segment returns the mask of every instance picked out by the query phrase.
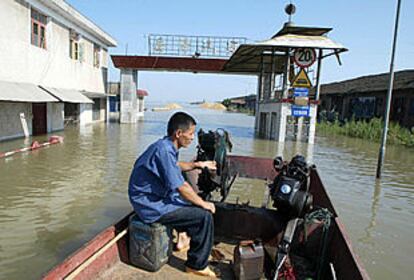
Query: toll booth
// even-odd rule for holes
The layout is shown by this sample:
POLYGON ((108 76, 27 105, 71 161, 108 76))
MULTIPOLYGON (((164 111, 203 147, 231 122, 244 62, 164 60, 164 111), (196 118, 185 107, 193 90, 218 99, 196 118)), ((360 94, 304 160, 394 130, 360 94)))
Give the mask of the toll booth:
MULTIPOLYGON (((229 59, 218 58, 207 52, 207 57, 210 55, 215 58, 201 58, 203 48, 207 48, 209 42, 223 42, 222 38, 204 42, 205 38, 201 39, 200 44, 196 43, 190 45, 201 46, 201 49, 188 49, 192 55, 191 57, 179 57, 175 52, 177 46, 171 45, 171 53, 167 52, 152 53, 148 56, 127 56, 111 55, 115 67, 121 69, 120 94, 120 123, 135 123, 138 119, 137 111, 139 107, 137 103, 136 92, 138 84, 138 71, 164 71, 202 73, 252 75, 258 77, 258 84, 255 115, 255 129, 256 135, 268 139, 273 139, 279 142, 284 142, 287 136, 296 140, 314 143, 317 109, 319 101, 322 60, 330 56, 335 56, 340 64, 339 54, 348 50, 326 36, 333 28, 298 26, 289 21, 274 36, 267 40, 249 44, 243 43, 230 45, 232 49, 225 52, 232 53, 229 59)), ((161 49, 159 45, 163 37, 159 36, 155 40, 155 50, 161 49)), ((180 42, 189 38, 180 38, 173 40, 166 38, 166 42, 180 42)), ((242 42, 235 38, 228 38, 230 42, 242 42)))
POLYGON ((258 85, 256 102, 255 131, 258 136, 268 139, 273 139, 279 142, 284 142, 287 134, 297 140, 304 140, 310 143, 314 143, 317 109, 319 101, 322 60, 327 57, 335 55, 340 65, 339 54, 348 50, 343 46, 326 37, 332 28, 296 26, 291 22, 287 22, 280 31, 271 38, 267 40, 251 44, 244 44, 240 46, 224 66, 223 71, 230 73, 256 74, 258 78, 258 85))

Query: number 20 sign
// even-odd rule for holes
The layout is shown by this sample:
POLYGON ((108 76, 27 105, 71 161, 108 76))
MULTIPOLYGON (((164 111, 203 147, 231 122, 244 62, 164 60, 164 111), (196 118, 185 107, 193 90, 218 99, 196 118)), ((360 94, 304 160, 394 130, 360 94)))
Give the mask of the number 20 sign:
POLYGON ((306 68, 309 67, 315 62, 316 58, 316 53, 314 49, 312 48, 296 48, 294 52, 294 60, 295 64, 302 68, 306 68))

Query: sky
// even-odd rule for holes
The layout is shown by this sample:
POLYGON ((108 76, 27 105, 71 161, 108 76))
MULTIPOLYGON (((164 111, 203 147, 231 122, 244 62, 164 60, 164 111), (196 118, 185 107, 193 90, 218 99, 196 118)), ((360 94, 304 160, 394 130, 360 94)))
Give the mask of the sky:
MULTIPOLYGON (((278 31, 287 20, 284 8, 290 1, 252 0, 212 0, 206 1, 186 0, 65 0, 117 40, 118 46, 109 50, 109 54, 148 55, 148 34, 166 34, 246 37, 251 42, 268 39, 278 31)), ((397 0, 292 0, 297 9, 292 21, 296 24, 308 26, 329 27, 334 28, 328 36, 350 50, 341 55, 342 67, 333 56, 323 60, 321 79, 322 83, 334 82, 365 75, 388 72, 390 67, 390 60, 397 0)), ((256 93, 257 87, 257 78, 252 76, 236 75, 200 74, 165 72, 140 72, 138 74, 138 87, 149 91, 148 101, 219 101, 225 98, 256 93)), ((412 14, 414 7, 414 0, 402 0, 395 65, 395 70, 414 69, 414 39, 412 35, 414 27, 414 18, 412 14)), ((119 72, 110 61, 109 81, 119 81, 119 72)))

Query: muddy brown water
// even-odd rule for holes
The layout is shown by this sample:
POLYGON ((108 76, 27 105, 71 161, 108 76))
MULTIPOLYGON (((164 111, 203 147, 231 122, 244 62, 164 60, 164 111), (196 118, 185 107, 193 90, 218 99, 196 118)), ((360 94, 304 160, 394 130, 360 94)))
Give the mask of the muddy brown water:
MULTIPOLYGON (((151 143, 162 136, 166 129, 166 123, 171 112, 147 112, 144 121, 133 124, 103 123, 80 127, 69 127, 55 134, 64 136, 65 142, 29 153, 18 154, 0 161, 0 279, 38 279, 43 273, 62 260, 103 229, 116 221, 131 210, 127 197, 127 185, 131 168, 137 155, 151 143)), ((254 118, 241 114, 189 108, 185 110, 194 115, 203 129, 225 128, 231 133, 234 146, 233 153, 250 156, 271 157, 282 153, 286 159, 300 152, 317 166, 329 194, 351 238, 355 250, 373 279, 411 279, 414 269, 410 260, 414 251, 413 238, 414 224, 414 150, 398 146, 387 147, 383 178, 380 182, 375 180, 375 171, 379 144, 357 139, 342 137, 317 137, 315 145, 309 146, 304 143, 287 142, 283 145, 275 142, 254 138, 254 118)), ((263 198, 264 182, 240 180, 236 181, 228 200, 244 202, 250 200, 251 204, 259 205, 263 198)), ((0 143, 0 153, 25 146, 34 140, 46 141, 48 136, 39 136, 27 140, 21 139, 0 143)), ((195 142, 191 147, 180 152, 181 159, 187 160, 195 156, 195 142)))

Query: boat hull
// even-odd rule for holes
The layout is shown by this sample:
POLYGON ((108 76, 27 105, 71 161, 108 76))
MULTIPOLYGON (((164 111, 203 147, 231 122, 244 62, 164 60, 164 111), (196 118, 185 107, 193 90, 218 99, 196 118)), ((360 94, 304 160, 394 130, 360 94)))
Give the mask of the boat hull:
MULTIPOLYGON (((121 271, 129 269, 128 250, 128 219, 132 212, 120 221, 101 232, 92 240, 83 246, 57 266, 44 275, 43 279, 110 279, 115 276, 105 272, 116 266, 120 266, 115 270, 120 279, 129 279, 120 275, 121 271)), ((329 198, 317 171, 313 170, 311 174, 310 192, 314 195, 314 204, 328 209, 334 214, 331 243, 328 252, 328 262, 332 263, 338 279, 369 279, 369 277, 352 248, 350 240, 344 226, 340 220, 329 198)), ((266 158, 249 157, 239 156, 229 156, 230 168, 237 171, 240 177, 271 180, 277 175, 273 167, 273 160, 266 158)), ((125 273, 125 275, 132 275, 131 278, 141 276, 152 278, 150 273, 141 271, 135 267, 130 271, 125 273)), ((154 274, 154 279, 162 278, 162 272, 158 272, 154 274)), ((281 231, 278 227, 268 229, 277 233, 281 231)), ((178 271, 168 271, 164 273, 170 276, 178 271)), ((184 274, 175 279, 182 279, 190 277, 184 274)), ((222 236, 222 234, 216 232, 216 235, 222 236)), ((221 232, 226 232, 223 228, 221 232)))

